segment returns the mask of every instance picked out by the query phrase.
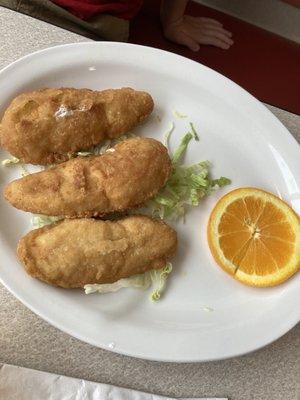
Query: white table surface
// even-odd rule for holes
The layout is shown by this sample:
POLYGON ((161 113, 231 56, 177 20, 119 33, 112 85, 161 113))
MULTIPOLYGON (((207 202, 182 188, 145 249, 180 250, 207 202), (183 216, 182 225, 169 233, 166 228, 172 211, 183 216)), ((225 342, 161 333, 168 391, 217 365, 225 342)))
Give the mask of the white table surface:
MULTIPOLYGON (((246 356, 218 362, 189 364, 163 363, 145 361, 118 355, 81 342, 54 328, 31 312, 10 294, 4 287, 0 285, 0 363, 9 363, 22 366, 121 386, 168 396, 184 397, 219 396, 227 396, 232 400, 296 400, 299 389, 297 385, 297 364, 300 354, 300 324, 273 344, 246 356)), ((66 43, 88 41, 88 39, 48 24, 0 7, 0 69, 24 55, 40 49, 66 43)), ((300 142, 300 117, 274 107, 268 106, 271 110, 300 142)))

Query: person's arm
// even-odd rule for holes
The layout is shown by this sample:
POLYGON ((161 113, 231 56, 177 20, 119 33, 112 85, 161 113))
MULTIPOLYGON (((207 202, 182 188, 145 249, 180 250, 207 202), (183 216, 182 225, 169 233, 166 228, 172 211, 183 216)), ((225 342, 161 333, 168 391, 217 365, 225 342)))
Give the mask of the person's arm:
POLYGON ((194 51, 198 51, 201 44, 212 45, 224 49, 228 49, 233 44, 233 40, 231 38, 232 34, 228 31, 224 29, 221 23, 213 19, 201 17, 194 17, 184 14, 188 0, 162 0, 161 7, 161 20, 165 37, 173 42, 184 45, 194 51))

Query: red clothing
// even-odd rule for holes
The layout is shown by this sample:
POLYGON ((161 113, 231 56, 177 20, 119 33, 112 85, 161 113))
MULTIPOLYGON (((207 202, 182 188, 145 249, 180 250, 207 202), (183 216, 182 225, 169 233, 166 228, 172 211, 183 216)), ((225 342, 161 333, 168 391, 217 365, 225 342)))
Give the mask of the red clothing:
POLYGON ((86 20, 98 14, 104 13, 109 14, 128 20, 133 18, 138 12, 142 5, 143 1, 144 0, 79 0, 52 0, 52 2, 65 9, 77 17, 81 19, 86 20))

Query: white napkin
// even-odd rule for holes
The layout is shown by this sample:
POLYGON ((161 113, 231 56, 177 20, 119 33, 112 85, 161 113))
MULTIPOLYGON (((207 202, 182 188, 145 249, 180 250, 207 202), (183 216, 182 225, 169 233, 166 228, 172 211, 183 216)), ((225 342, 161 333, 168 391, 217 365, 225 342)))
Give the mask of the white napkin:
MULTIPOLYGON (((0 369, 0 398, 7 400, 101 400, 175 400, 169 397, 165 397, 144 393, 128 389, 119 388, 114 386, 87 381, 34 370, 5 364, 0 369)), ((210 398, 204 400, 215 400, 210 398)), ((224 398, 218 400, 228 400, 224 398)), ((184 400, 193 400, 191 399, 181 399, 184 400)))

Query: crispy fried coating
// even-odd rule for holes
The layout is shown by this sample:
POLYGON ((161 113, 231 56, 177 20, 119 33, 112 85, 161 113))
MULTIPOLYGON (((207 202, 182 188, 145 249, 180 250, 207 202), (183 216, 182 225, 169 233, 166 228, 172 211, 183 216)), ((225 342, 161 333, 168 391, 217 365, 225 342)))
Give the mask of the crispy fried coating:
POLYGON ((19 95, 11 103, 5 112, 1 124, 0 138, 2 147, 21 160, 26 163, 45 165, 67 161, 70 155, 78 151, 84 150, 98 144, 106 138, 118 138, 145 120, 153 110, 153 100, 148 93, 127 88, 96 91, 85 89, 62 88, 58 89, 49 88, 19 95))
POLYGON ((123 141, 102 156, 78 157, 44 171, 32 174, 11 182, 4 190, 4 196, 14 207, 29 212, 54 216, 81 217, 102 216, 116 211, 121 212, 141 205, 147 200, 153 197, 165 184, 171 172, 171 161, 166 148, 159 142, 154 139, 146 138, 134 138, 123 141))
POLYGON ((167 261, 175 254, 177 246, 177 236, 175 231, 162 221, 139 215, 127 217, 117 221, 106 221, 91 219, 80 219, 66 220, 31 231, 19 241, 17 253, 28 274, 50 284, 66 288, 74 288, 81 287, 86 284, 103 283, 111 283, 123 278, 142 273, 151 269, 158 269, 164 267, 167 261))

